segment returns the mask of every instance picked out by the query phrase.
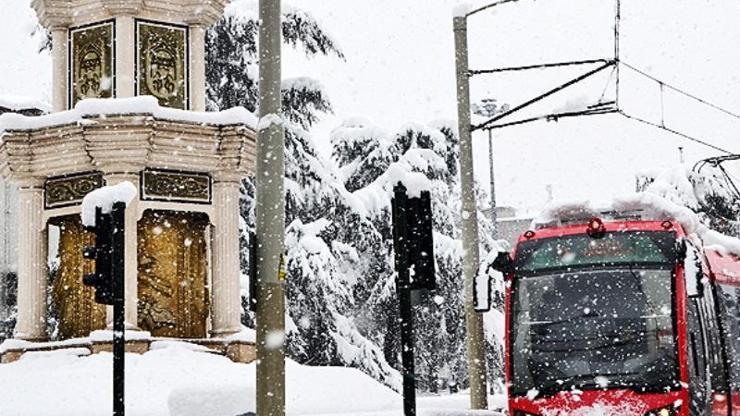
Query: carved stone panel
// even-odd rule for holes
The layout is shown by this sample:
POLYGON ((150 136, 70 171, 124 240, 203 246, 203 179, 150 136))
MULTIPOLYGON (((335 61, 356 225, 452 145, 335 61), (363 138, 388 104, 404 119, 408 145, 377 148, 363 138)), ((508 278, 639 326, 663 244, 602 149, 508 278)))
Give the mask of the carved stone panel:
POLYGON ((110 98, 114 96, 114 46, 114 21, 109 21, 70 30, 70 99, 72 108, 80 100, 88 98, 110 98))
POLYGON ((183 109, 188 109, 188 27, 138 20, 136 24, 137 32, 137 95, 151 95, 157 98, 161 106, 183 109))
POLYGON ((90 192, 103 186, 104 182, 102 174, 95 172, 54 178, 50 178, 46 181, 45 190, 45 207, 48 209, 78 204, 90 192))
POLYGON ((149 200, 156 200, 174 202, 186 202, 207 203, 211 203, 211 179, 209 175, 204 173, 199 173, 181 172, 161 170, 145 170, 142 175, 142 189, 141 191, 142 199, 149 200))

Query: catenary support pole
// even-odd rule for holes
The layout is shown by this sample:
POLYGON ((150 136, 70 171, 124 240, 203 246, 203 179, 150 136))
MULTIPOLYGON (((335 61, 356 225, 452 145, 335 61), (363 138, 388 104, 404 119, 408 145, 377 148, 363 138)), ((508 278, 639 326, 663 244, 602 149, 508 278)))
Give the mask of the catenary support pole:
POLYGON ((281 7, 280 0, 259 0, 259 56, 259 111, 261 120, 258 133, 256 165, 256 210, 257 266, 258 295, 256 315, 257 349, 257 383, 256 394, 257 414, 261 416, 283 416, 285 412, 285 357, 284 342, 285 336, 284 261, 284 130, 280 122, 281 108, 281 7))
POLYGON ((490 179, 490 211, 491 209, 490 217, 492 228, 494 238, 498 238, 498 230, 495 191, 494 162, 493 153, 494 155, 494 147, 492 129, 488 129, 489 149, 489 157, 490 179))
POLYGON ((474 280, 479 264, 479 243, 476 198, 474 188, 474 179, 470 111, 470 102, 468 66, 467 24, 466 17, 455 17, 453 22, 455 39, 457 90, 458 124, 460 148, 460 174, 461 178, 463 242, 463 273, 464 277, 467 355, 470 383, 470 409, 487 409, 487 383, 485 345, 482 316, 475 311, 473 295, 474 280))

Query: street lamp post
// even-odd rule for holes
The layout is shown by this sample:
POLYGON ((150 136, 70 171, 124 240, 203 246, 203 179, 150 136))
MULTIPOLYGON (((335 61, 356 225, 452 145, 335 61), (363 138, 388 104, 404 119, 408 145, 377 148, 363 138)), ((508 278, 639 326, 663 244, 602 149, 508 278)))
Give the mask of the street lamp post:
POLYGON ((460 148, 460 170, 461 182, 462 216, 463 272, 464 277, 467 355, 470 385, 470 409, 487 409, 487 379, 485 345, 482 315, 476 312, 474 306, 474 283, 479 265, 479 243, 477 211, 474 183, 470 105, 470 91, 468 67, 467 26, 466 16, 455 16, 453 20, 455 40, 457 90, 458 125, 460 148))

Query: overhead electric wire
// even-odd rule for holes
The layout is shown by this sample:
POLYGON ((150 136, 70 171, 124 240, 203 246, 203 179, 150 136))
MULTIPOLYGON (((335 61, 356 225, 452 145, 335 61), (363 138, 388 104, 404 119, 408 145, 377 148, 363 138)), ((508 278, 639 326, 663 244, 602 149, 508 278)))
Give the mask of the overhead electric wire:
POLYGON ((631 115, 626 113, 620 109, 618 112, 625 117, 632 120, 648 125, 655 127, 697 143, 708 147, 721 152, 729 154, 735 153, 712 144, 703 140, 679 131, 639 117, 631 115))
POLYGON ((687 92, 679 88, 665 82, 621 60, 620 59, 619 63, 645 77, 657 83, 662 84, 666 87, 676 92, 699 102, 714 109, 738 119, 740 119, 740 114, 735 113, 709 101, 687 92))
POLYGON ((506 3, 515 2, 519 0, 500 0, 493 3, 483 6, 480 7, 469 12, 465 15, 466 18, 483 11, 506 3))
MULTIPOLYGON (((740 114, 733 112, 718 105, 665 82, 625 62, 620 58, 621 16, 621 0, 615 0, 614 41, 614 56, 612 60, 596 59, 527 65, 523 66, 498 68, 483 70, 468 70, 468 76, 472 76, 505 72, 532 70, 600 63, 604 64, 595 69, 571 80, 515 107, 497 115, 480 124, 471 126, 471 132, 481 129, 489 130, 543 120, 556 120, 560 118, 617 113, 629 119, 657 128, 718 151, 732 155, 734 153, 698 138, 671 128, 665 125, 664 91, 666 87, 677 93, 730 116, 740 119, 740 114), (613 68, 606 85, 616 72, 614 107, 606 108, 590 108, 584 111, 570 112, 533 117, 512 122, 496 125, 495 122, 511 115, 577 83, 611 66, 613 68), (661 104, 661 120, 660 124, 624 112, 620 106, 620 64, 627 68, 659 84, 661 104)), ((520 0, 501 0, 473 9, 465 15, 466 18, 483 11, 507 3, 515 2, 520 0)), ((611 105, 612 103, 601 103, 606 91, 606 87, 599 98, 599 105, 611 105)))

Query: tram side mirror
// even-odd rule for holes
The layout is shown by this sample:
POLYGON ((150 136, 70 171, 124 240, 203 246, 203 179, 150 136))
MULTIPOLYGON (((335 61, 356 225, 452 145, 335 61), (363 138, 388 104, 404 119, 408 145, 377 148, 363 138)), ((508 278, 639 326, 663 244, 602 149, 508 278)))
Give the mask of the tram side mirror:
POLYGON ((500 252, 494 261, 491 266, 495 270, 500 272, 506 277, 514 272, 514 262, 511 256, 508 252, 500 252))
POLYGON ((704 294, 703 271, 699 253, 692 245, 690 256, 687 251, 684 262, 685 267, 684 270, 687 296, 690 298, 701 298, 704 294))

